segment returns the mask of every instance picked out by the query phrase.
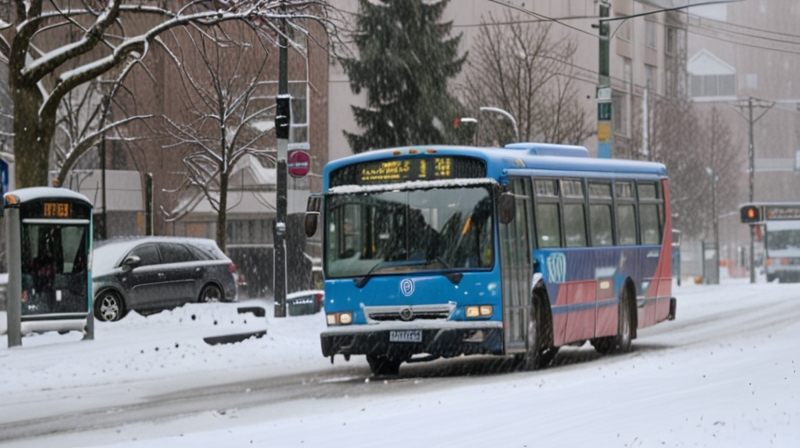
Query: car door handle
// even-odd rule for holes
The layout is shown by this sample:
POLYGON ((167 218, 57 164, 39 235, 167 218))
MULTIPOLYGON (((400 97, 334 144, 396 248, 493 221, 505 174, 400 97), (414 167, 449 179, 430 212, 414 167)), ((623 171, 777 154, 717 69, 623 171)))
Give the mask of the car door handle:
POLYGON ((158 277, 161 278, 165 277, 166 274, 164 273, 158 273, 158 277))
POLYGON ((201 267, 196 267, 195 270, 197 272, 202 272, 203 270, 203 268, 201 267))

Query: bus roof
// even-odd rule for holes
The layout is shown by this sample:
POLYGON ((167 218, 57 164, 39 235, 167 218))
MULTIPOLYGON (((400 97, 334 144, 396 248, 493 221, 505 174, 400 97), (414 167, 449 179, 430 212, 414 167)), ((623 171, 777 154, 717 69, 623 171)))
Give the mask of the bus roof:
POLYGON ((431 157, 430 151, 434 151, 437 156, 464 156, 473 157, 483 160, 487 167, 487 177, 498 179, 504 174, 504 170, 529 170, 563 172, 588 173, 609 173, 666 177, 666 167, 660 163, 615 159, 605 159, 591 158, 585 147, 534 143, 515 143, 502 148, 433 145, 425 146, 411 146, 369 151, 329 162, 324 169, 324 182, 323 191, 328 191, 330 174, 339 168, 353 164, 384 159, 431 157), (410 153, 414 149, 417 154, 410 153))
POLYGON ((75 202, 82 202, 91 206, 92 204, 86 196, 66 188, 44 187, 30 187, 11 191, 8 194, 15 196, 20 204, 32 201, 47 199, 69 199, 75 202))

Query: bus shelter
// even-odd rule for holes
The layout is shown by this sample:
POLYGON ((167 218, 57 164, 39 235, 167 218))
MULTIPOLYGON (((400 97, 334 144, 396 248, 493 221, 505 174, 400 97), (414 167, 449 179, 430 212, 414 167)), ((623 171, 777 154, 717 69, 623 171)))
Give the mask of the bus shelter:
POLYGON ((88 339, 93 338, 93 325, 91 311, 91 272, 92 204, 85 196, 67 189, 43 187, 35 187, 13 191, 4 195, 4 215, 6 223, 8 274, 7 302, 8 347, 21 345, 21 334, 37 331, 83 331, 88 339))

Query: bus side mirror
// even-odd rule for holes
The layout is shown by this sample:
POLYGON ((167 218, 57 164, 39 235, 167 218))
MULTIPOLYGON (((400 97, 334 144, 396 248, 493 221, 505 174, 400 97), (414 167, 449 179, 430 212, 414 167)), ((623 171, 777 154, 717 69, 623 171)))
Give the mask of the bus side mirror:
POLYGON ((312 195, 308 197, 307 208, 305 219, 305 233, 308 238, 312 237, 316 232, 318 224, 318 218, 320 213, 321 195, 312 195))
POLYGON ((498 204, 499 218, 499 222, 504 225, 512 222, 515 216, 515 199, 513 193, 505 192, 500 195, 498 204))

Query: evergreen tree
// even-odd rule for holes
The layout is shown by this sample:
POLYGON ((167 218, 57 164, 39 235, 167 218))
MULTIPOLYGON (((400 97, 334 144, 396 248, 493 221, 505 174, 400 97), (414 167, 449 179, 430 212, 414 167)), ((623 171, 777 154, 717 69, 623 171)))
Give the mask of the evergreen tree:
POLYGON ((359 0, 360 9, 353 38, 359 53, 359 59, 343 59, 342 64, 350 79, 351 90, 358 95, 365 88, 367 95, 367 108, 352 107, 357 124, 366 131, 361 135, 344 132, 353 152, 358 153, 368 150, 396 146, 445 143, 452 131, 450 124, 458 115, 460 107, 456 99, 448 93, 448 81, 459 73, 467 55, 458 56, 458 46, 462 35, 448 39, 453 22, 438 23, 449 0, 434 2, 422 0, 384 0, 380 2, 365 0, 359 0))

